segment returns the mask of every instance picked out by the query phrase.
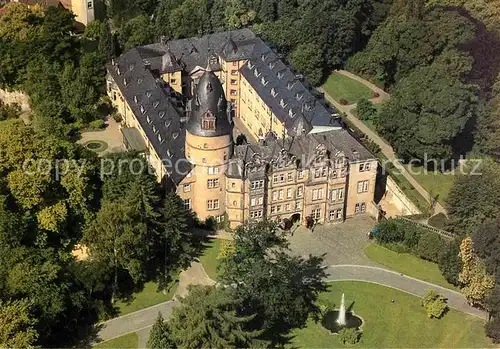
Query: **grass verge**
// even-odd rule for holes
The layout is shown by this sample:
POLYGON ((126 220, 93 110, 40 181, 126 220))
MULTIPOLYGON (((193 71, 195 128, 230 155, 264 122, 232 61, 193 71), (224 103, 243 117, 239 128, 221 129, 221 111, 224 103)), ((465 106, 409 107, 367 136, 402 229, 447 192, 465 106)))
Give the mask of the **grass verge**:
POLYGON ((437 264, 432 262, 427 261, 411 254, 401 253, 395 252, 375 243, 372 243, 365 248, 364 253, 369 259, 390 269, 418 279, 422 280, 453 290, 459 290, 458 288, 447 282, 441 273, 437 264))
POLYGON ((341 99, 344 99, 348 101, 348 104, 352 104, 357 103, 358 100, 364 98, 369 99, 372 97, 372 93, 371 89, 360 83, 352 79, 337 72, 333 72, 322 87, 329 95, 337 101, 340 102, 341 99))
MULTIPOLYGON (((339 304, 342 293, 345 293, 346 305, 353 303, 353 312, 364 319, 364 323, 362 327, 363 334, 361 340, 355 347, 380 348, 475 348, 493 347, 484 334, 483 324, 481 320, 452 309, 439 320, 428 318, 424 309, 420 304, 420 298, 391 288, 364 282, 340 281, 331 283, 331 290, 320 295, 320 299, 327 304, 339 304)), ((319 324, 310 321, 304 329, 294 331, 291 347, 300 348, 334 348, 345 347, 338 339, 337 335, 331 335, 319 324)))
POLYGON ((220 250, 221 243, 219 239, 214 238, 209 240, 206 244, 206 248, 203 253, 200 257, 200 262, 203 266, 207 274, 211 279, 216 280, 218 276, 217 273, 218 258, 220 250))
POLYGON ((129 348, 134 349, 138 348, 139 340, 137 333, 129 333, 129 334, 106 341, 100 343, 93 346, 92 348, 97 349, 122 349, 129 348))
POLYGON ((178 284, 177 275, 175 281, 169 285, 169 288, 166 293, 157 290, 157 284, 154 282, 149 282, 145 284, 143 289, 139 292, 132 294, 130 301, 117 301, 116 306, 119 312, 119 316, 120 316, 143 309, 160 303, 168 301, 172 299, 176 291, 178 284))

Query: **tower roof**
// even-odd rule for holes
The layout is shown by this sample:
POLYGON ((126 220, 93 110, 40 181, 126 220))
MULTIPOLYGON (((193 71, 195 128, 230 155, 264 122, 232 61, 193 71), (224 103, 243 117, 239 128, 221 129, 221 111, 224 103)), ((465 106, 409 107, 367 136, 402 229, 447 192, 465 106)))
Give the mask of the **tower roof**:
POLYGON ((230 112, 223 88, 217 76, 211 71, 206 71, 200 78, 197 85, 192 105, 192 110, 187 127, 187 131, 194 135, 210 137, 232 134, 232 123, 230 119, 230 112))

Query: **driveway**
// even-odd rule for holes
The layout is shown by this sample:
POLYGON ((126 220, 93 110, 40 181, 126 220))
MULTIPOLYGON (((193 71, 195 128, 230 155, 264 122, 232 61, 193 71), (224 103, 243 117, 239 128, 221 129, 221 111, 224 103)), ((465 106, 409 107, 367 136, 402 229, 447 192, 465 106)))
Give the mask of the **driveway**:
POLYGON ((310 254, 317 255, 321 255, 325 254, 325 265, 347 264, 368 265, 377 265, 365 256, 363 252, 365 248, 370 242, 367 237, 367 233, 371 230, 376 223, 373 219, 368 216, 359 216, 347 219, 344 223, 336 224, 326 224, 316 226, 313 232, 301 226, 294 231, 293 236, 289 237, 291 252, 296 255, 307 256, 310 254))

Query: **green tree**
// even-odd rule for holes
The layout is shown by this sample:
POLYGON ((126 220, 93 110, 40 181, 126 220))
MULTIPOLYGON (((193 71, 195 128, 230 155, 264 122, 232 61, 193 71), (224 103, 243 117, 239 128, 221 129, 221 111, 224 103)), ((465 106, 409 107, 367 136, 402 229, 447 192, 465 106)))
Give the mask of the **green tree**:
POLYGON ((459 257, 460 250, 459 248, 460 244, 458 240, 452 242, 445 245, 444 249, 440 253, 438 265, 440 270, 442 274, 448 282, 456 286, 460 285, 459 284, 459 274, 462 269, 462 262, 460 256, 459 257))
POLYGON ((146 44, 150 43, 153 39, 153 32, 151 22, 147 16, 141 14, 131 19, 125 23, 122 30, 121 30, 119 38, 124 49, 127 50, 137 46, 146 44))
POLYGON ((124 271, 131 278, 134 283, 138 284, 146 280, 146 267, 150 257, 149 252, 154 243, 148 234, 147 225, 143 222, 136 211, 125 202, 112 202, 110 203, 104 203, 90 226, 84 231, 84 243, 88 246, 90 255, 94 259, 103 263, 113 275, 113 279, 112 302, 118 297, 119 274, 124 271))
POLYGON ((265 330, 264 337, 273 341, 283 340, 282 336, 288 333, 294 328, 302 328, 310 316, 315 317, 320 313, 316 302, 318 294, 326 290, 326 286, 323 280, 325 275, 321 266, 322 258, 311 256, 307 259, 290 256, 286 239, 278 230, 276 224, 264 222, 248 227, 240 227, 234 232, 235 252, 222 260, 221 274, 220 281, 223 285, 239 285, 236 289, 237 298, 242 298, 246 315, 257 314, 253 322, 265 330))
POLYGON ((475 86, 463 84, 455 77, 451 76, 436 66, 418 68, 399 82, 391 99, 382 109, 378 117, 377 128, 388 140, 399 155, 405 158, 448 160, 468 146, 462 135, 470 130, 469 124, 475 111, 475 104, 477 100, 475 86))
POLYGON ((208 8, 208 4, 206 0, 186 0, 172 11, 170 15, 170 27, 172 31, 172 36, 175 38, 183 38, 203 35, 209 30, 208 26, 210 22, 208 16, 209 13, 208 8))
POLYGON ((479 163, 476 161, 470 163, 472 173, 465 175, 461 175, 457 177, 447 199, 447 209, 451 223, 450 225, 454 231, 462 235, 469 234, 475 231, 486 219, 494 219, 500 211, 500 165, 496 162, 485 159, 478 159, 479 163), (478 163, 481 166, 477 167, 478 163))
POLYGON ((303 73, 307 76, 308 80, 312 85, 316 86, 320 84, 323 77, 323 67, 322 50, 320 46, 315 43, 299 44, 292 52, 289 57, 290 62, 294 68, 303 73))
POLYGON ((0 346, 7 348, 32 348, 36 342, 38 335, 33 326, 37 321, 32 317, 30 308, 33 305, 27 300, 7 301, 5 302, 0 299, 0 346))
POLYGON ((168 325, 166 321, 162 317, 161 313, 158 313, 158 316, 150 332, 146 347, 152 349, 169 349, 176 347, 170 339, 170 333, 168 325))
POLYGON ((188 348, 220 348, 225 347, 246 348, 257 345, 264 346, 264 342, 257 340, 262 331, 249 329, 252 320, 255 315, 240 315, 241 304, 235 296, 230 288, 217 288, 213 286, 191 286, 187 297, 181 300, 181 307, 174 308, 172 316, 168 324, 171 339, 177 347, 188 348))
POLYGON ((420 236, 417 248, 417 252, 420 257, 421 258, 437 263, 438 263, 439 259, 440 253, 445 247, 445 242, 441 236, 436 233, 432 232, 426 232, 420 236))

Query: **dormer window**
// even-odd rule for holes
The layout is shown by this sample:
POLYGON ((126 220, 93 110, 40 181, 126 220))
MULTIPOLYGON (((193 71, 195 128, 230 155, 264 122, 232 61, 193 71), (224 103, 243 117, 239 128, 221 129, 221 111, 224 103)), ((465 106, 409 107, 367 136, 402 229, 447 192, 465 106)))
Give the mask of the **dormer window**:
POLYGON ((202 119, 202 123, 201 128, 204 130, 215 130, 215 117, 213 113, 209 110, 203 115, 202 119))
POLYGON ((151 91, 147 91, 146 94, 147 98, 151 98, 152 94, 151 91))
POLYGON ((134 70, 134 64, 130 64, 129 66, 129 70, 132 71, 134 70))
POLYGON ((172 156, 170 149, 167 149, 167 156, 170 157, 172 156))
POLYGON ((163 110, 158 113, 160 119, 162 119, 165 115, 165 110, 164 112, 163 110))
POLYGON ((158 107, 159 103, 159 101, 155 101, 153 104, 153 108, 156 109, 158 107))
POLYGON ((280 79, 282 79, 284 75, 284 72, 283 71, 279 71, 277 74, 277 78, 280 79))
POLYGON ((272 69, 276 66, 276 62, 274 61, 271 62, 270 61, 268 65, 270 69, 272 69))
POLYGON ((312 104, 311 102, 308 102, 304 103, 304 106, 305 110, 309 111, 312 110, 312 104))
POLYGON ((280 101, 280 106, 283 108, 285 108, 287 104, 285 100, 282 98, 280 101))
POLYGON ((261 82, 265 87, 268 83, 268 79, 267 81, 266 77, 262 77, 261 80, 261 82))
POLYGON ((142 78, 138 78, 137 81, 138 84, 140 85, 143 81, 143 79, 142 78))
POLYGON ((142 104, 140 107, 141 114, 142 113, 143 115, 146 111, 144 107, 143 106, 142 104))
POLYGON ((179 134, 178 132, 174 132, 172 135, 172 136, 174 140, 178 138, 179 134))
POLYGON ((289 117, 293 118, 295 115, 295 113, 292 108, 290 108, 288 113, 289 115, 289 117))
POLYGON ((275 88, 273 87, 270 92, 271 92, 272 97, 276 97, 277 93, 275 88))
POLYGON ((248 60, 248 64, 247 64, 249 69, 253 69, 254 67, 254 65, 249 61, 248 60))
POLYGON ((261 53, 261 60, 264 61, 267 59, 267 55, 263 53, 262 55, 261 53))
POLYGON ((121 76, 119 75, 121 75, 121 71, 119 67, 116 68, 117 75, 121 76))
POLYGON ((135 103, 138 103, 138 97, 135 95, 133 98, 135 103))
POLYGON ((156 134, 158 133, 158 131, 155 125, 153 123, 152 127, 153 133, 156 134))
POLYGON ((159 140, 160 144, 163 144, 164 143, 164 139, 162 138, 161 134, 158 134, 158 142, 159 140))
POLYGON ((303 93, 301 92, 297 92, 299 93, 296 93, 295 97, 297 101, 299 101, 303 99, 303 93))
POLYGON ((147 123, 150 124, 151 124, 152 121, 149 115, 147 115, 146 118, 147 123))
POLYGON ((124 86, 127 86, 128 84, 128 82, 126 78, 124 78, 123 81, 124 86))
POLYGON ((165 122, 165 127, 168 128, 169 128, 170 124, 171 126, 172 120, 168 120, 166 121, 165 122))
POLYGON ((287 89, 290 90, 292 89, 295 84, 295 82, 291 81, 290 80, 287 84, 287 89))
POLYGON ((255 68, 254 73, 254 74, 256 77, 260 76, 260 73, 257 68, 255 68))

